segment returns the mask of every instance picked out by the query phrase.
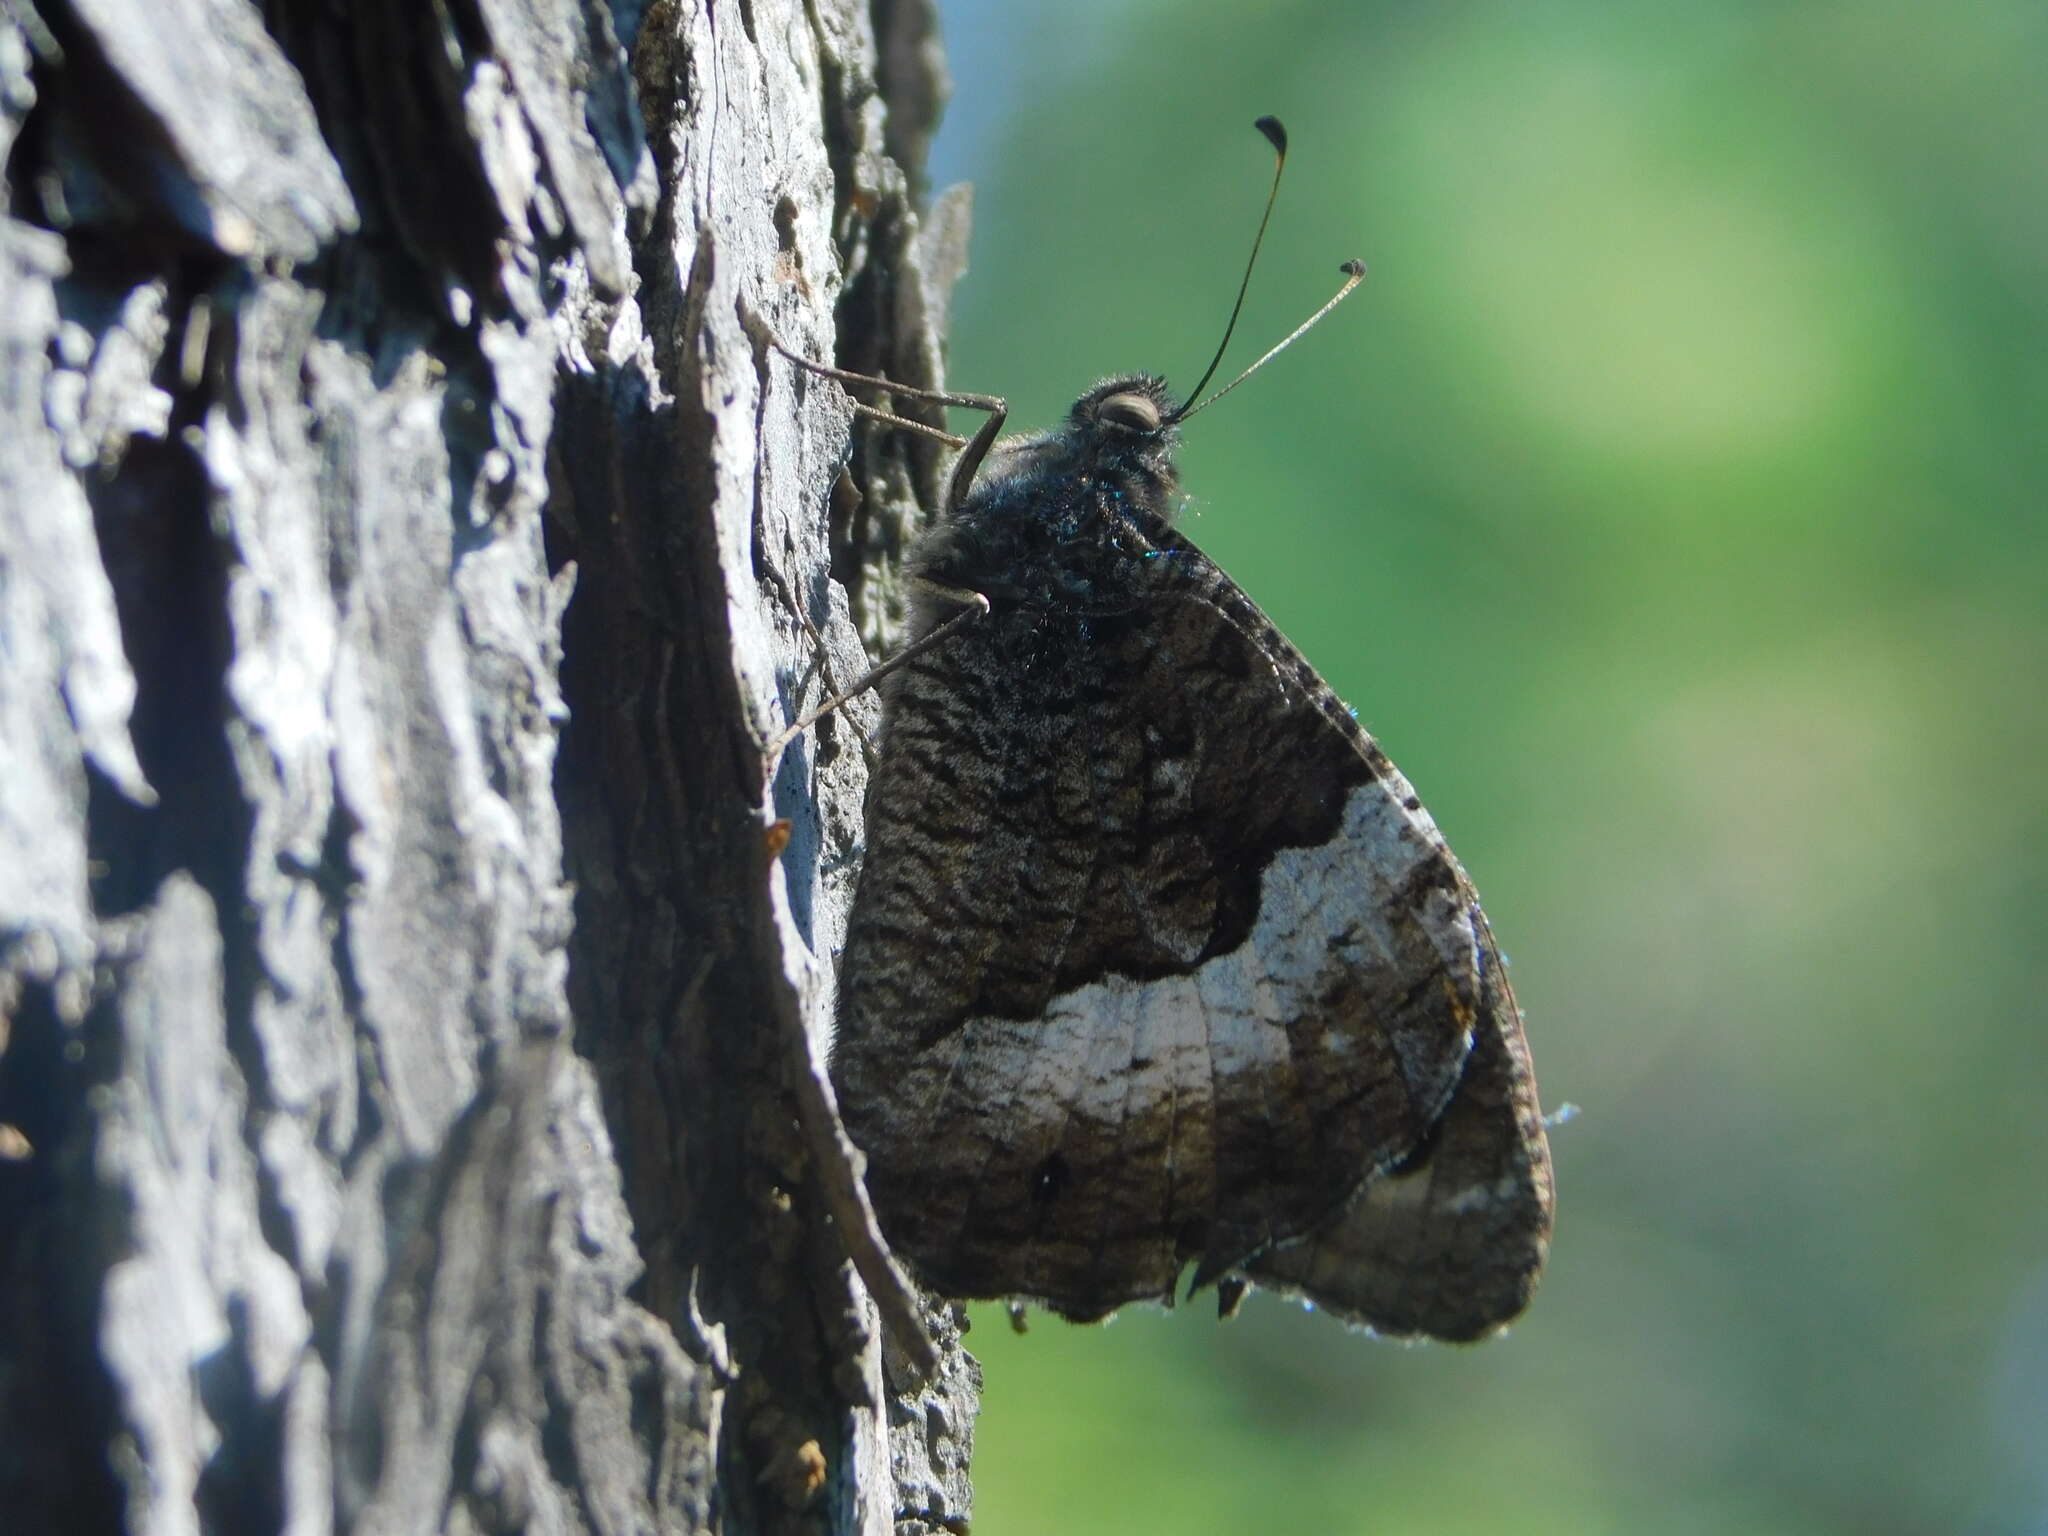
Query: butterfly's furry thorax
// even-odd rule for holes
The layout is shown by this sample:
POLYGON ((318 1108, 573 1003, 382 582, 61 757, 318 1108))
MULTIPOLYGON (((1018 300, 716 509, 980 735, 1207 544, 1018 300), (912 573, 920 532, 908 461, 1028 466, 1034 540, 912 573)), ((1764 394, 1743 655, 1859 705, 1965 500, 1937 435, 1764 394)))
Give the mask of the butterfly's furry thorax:
MULTIPOLYGON (((1079 398, 1062 424, 1044 432, 1001 439, 991 450, 962 505, 928 532, 911 554, 916 573, 943 588, 984 593, 999 615, 1007 608, 1039 621, 1057 615, 1102 616, 1128 609, 1139 562, 1157 557, 1160 535, 1169 526, 1179 498, 1173 399, 1163 379, 1148 374, 1105 379, 1079 398)), ((918 633, 945 617, 953 603, 919 614, 918 633)))

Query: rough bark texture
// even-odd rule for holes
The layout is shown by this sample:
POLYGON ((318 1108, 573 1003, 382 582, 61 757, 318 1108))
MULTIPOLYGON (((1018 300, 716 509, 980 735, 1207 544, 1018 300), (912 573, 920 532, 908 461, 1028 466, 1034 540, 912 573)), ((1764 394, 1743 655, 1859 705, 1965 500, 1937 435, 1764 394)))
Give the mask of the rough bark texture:
POLYGON ((891 560, 937 472, 926 448, 851 427, 840 392, 794 372, 766 343, 932 383, 965 212, 959 199, 920 212, 919 162, 945 88, 926 2, 500 0, 6 0, 0 11, 0 1265, 0 1524, 8 1530, 880 1531, 962 1525, 975 1380, 950 1313, 930 1310, 942 1366, 928 1383, 893 1365, 872 1303, 849 1267, 801 1108, 829 1026, 831 969, 858 856, 864 762, 848 720, 827 719, 764 781, 761 744, 889 631, 891 560))

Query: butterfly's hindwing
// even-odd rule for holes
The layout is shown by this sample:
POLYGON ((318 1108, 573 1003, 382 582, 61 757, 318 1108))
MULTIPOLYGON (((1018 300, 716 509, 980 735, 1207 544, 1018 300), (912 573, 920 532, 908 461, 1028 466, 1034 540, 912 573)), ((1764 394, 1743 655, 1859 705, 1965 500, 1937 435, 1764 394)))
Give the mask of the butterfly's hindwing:
POLYGON ((1386 1334, 1468 1340, 1479 1337, 1525 1307, 1547 1257, 1553 1202, 1549 1154, 1521 1021, 1498 953, 1482 918, 1485 1008, 1457 1093, 1429 1138, 1408 1163, 1365 1186, 1346 1212, 1303 1239, 1254 1258, 1245 1271, 1262 1285, 1302 1295, 1329 1310, 1386 1334))
POLYGON ((1410 791, 1252 603, 1187 541, 1152 530, 1171 556, 1138 564, 1124 611, 1090 616, 1002 610, 907 669, 891 695, 886 758, 870 800, 868 866, 846 952, 835 1073, 886 1232, 935 1284, 954 1295, 1031 1295, 1072 1316, 1095 1317, 1137 1297, 1165 1295, 1190 1259, 1211 1275, 1311 1230, 1423 1139, 1455 1087, 1480 1007, 1479 958, 1469 888, 1410 791))

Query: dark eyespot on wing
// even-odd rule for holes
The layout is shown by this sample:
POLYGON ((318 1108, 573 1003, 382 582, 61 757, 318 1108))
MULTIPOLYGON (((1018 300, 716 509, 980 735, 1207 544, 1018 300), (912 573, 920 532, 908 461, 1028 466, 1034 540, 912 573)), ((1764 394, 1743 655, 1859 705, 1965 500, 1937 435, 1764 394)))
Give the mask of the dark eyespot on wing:
POLYGON ((1057 1198, 1067 1186, 1071 1179, 1071 1174, 1065 1161, 1057 1152, 1042 1161, 1032 1175, 1031 1192, 1033 1198, 1043 1203, 1049 1203, 1057 1198))

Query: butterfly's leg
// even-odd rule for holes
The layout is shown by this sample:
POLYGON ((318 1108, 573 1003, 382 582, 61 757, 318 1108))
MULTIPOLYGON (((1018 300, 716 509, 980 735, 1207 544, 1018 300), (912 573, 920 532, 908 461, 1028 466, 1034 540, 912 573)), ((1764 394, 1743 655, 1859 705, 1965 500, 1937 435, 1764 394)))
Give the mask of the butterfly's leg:
MULTIPOLYGON (((989 411, 988 418, 956 457, 948 483, 946 515, 950 517, 959 511, 971 487, 974 476, 989 449, 999 435, 1007 414, 1007 403, 999 396, 961 396, 957 402, 967 407, 989 411)), ((982 597, 983 611, 986 611, 986 598, 982 597)))
POLYGON ((960 602, 961 610, 893 657, 875 667, 852 684, 808 712, 771 742, 765 752, 767 772, 771 776, 782 752, 797 736, 823 716, 876 685, 882 678, 946 639, 972 621, 988 613, 991 606, 986 594, 921 582, 920 586, 932 595, 960 602))
MULTIPOLYGON (((857 401, 856 411, 961 448, 948 482, 946 516, 958 509, 982 460, 1000 432, 1007 413, 1007 402, 996 396, 929 390, 852 372, 809 360, 769 335, 768 342, 778 352, 807 371, 845 383, 877 389, 904 398, 985 411, 989 417, 971 438, 964 440, 933 427, 857 401)), ((950 637, 967 623, 989 611, 991 605, 985 594, 919 581, 920 587, 929 595, 959 604, 961 610, 922 638, 814 708, 769 743, 765 753, 766 771, 771 777, 785 747, 815 721, 871 687, 897 668, 950 637)))
POLYGON ((882 390, 894 396, 990 413, 988 418, 971 438, 964 440, 927 425, 856 402, 856 409, 869 416, 935 438, 961 448, 950 475, 945 509, 948 516, 958 510, 986 453, 1000 434, 1007 412, 1007 401, 998 396, 922 389, 873 376, 851 372, 809 360, 770 337, 770 343, 789 360, 812 373, 842 382, 882 390))
MULTIPOLYGON (((794 694, 801 695, 814 672, 821 677, 828 694, 841 700, 856 696, 860 689, 841 690, 832 672, 827 645, 821 632, 797 602, 786 581, 772 568, 763 564, 762 573, 773 586, 785 606, 801 626, 812 647, 812 659, 795 686, 794 694)), ((864 728, 849 714, 848 721, 860 743, 864 757, 871 770, 876 760, 876 751, 864 728)))

